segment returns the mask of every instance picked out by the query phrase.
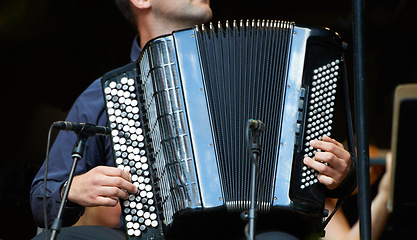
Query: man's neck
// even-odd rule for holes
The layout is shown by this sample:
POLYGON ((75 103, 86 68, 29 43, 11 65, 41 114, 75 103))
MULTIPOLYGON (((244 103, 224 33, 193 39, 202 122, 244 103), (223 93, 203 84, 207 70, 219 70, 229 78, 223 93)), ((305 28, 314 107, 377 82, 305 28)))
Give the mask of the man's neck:
POLYGON ((170 34, 174 31, 187 28, 193 27, 193 24, 189 23, 177 23, 170 21, 162 21, 158 19, 159 20, 150 21, 153 23, 151 24, 146 24, 146 22, 143 22, 139 21, 139 25, 138 29, 140 36, 140 46, 143 50, 143 48, 148 41, 155 38, 163 35, 170 34))

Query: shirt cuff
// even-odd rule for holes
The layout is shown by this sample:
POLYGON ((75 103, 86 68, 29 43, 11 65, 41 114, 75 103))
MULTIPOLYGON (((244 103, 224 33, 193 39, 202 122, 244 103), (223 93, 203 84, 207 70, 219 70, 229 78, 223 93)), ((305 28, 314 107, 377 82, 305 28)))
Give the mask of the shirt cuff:
MULTIPOLYGON (((81 206, 77 204, 73 203, 68 200, 67 200, 62 217, 62 226, 70 226, 76 223, 80 217, 81 217, 84 212, 84 207, 81 206)), ((55 203, 55 209, 54 219, 56 218, 59 208, 60 205, 62 201, 61 196, 61 191, 68 181, 66 180, 55 185, 54 189, 51 192, 51 196, 53 200, 55 203)))

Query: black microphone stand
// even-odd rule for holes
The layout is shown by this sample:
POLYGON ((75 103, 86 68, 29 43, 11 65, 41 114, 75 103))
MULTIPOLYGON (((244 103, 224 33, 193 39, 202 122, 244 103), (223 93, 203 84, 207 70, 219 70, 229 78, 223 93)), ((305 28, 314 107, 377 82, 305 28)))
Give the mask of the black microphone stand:
POLYGON ((57 236, 61 229, 62 223, 62 217, 65 206, 68 199, 68 195, 71 184, 73 180, 76 168, 78 161, 82 159, 84 154, 85 149, 85 145, 88 138, 95 135, 95 133, 90 131, 85 131, 81 130, 77 135, 77 140, 73 149, 72 153, 73 163, 69 175, 68 179, 65 185, 62 190, 62 200, 56 218, 53 222, 51 226, 51 233, 50 240, 55 240, 57 236))
POLYGON ((353 55, 354 77, 355 120, 357 139, 357 158, 358 196, 360 235, 361 240, 367 240, 372 239, 372 231, 371 208, 370 192, 369 159, 368 121, 367 110, 367 103, 366 90, 367 90, 365 66, 365 48, 364 19, 365 21, 364 12, 364 0, 352 0, 353 16, 353 20, 352 24, 353 30, 353 55))
POLYGON ((252 164, 251 185, 251 203, 248 216, 249 220, 249 236, 248 240, 254 240, 255 238, 255 229, 256 215, 255 217, 256 211, 256 200, 257 202, 256 195, 257 189, 256 182, 256 178, 257 166, 258 158, 260 154, 260 145, 258 139, 259 132, 256 130, 254 131, 253 132, 253 139, 251 151, 252 156, 252 164))
MULTIPOLYGON (((259 136, 260 132, 264 130, 264 126, 260 126, 256 125, 256 127, 251 127, 250 119, 247 125, 247 138, 249 138, 249 129, 252 133, 252 141, 250 145, 250 157, 252 161, 251 186, 251 196, 250 194, 251 201, 250 208, 247 215, 248 223, 245 228, 248 233, 246 236, 248 240, 255 240, 255 231, 256 217, 257 201, 256 196, 257 190, 257 186, 256 182, 257 178, 257 172, 259 171, 258 160, 261 153, 261 145, 259 141, 259 136)), ((259 120, 258 122, 262 124, 259 120)))

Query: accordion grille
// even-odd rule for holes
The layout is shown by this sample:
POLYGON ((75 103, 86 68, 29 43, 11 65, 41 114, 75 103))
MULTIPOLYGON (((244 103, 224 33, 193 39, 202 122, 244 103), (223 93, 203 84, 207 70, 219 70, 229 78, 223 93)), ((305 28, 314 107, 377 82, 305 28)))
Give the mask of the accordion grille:
POLYGON ((174 214, 182 209, 198 207, 201 205, 197 183, 197 178, 194 172, 195 167, 193 163, 185 114, 180 89, 179 74, 178 76, 173 43, 172 36, 161 38, 152 42, 152 46, 144 49, 139 67, 140 71, 140 77, 142 101, 147 124, 147 136, 151 144, 153 158, 154 177, 157 179, 156 184, 159 190, 158 195, 163 217, 166 224, 170 224, 173 220, 174 214))
POLYGON ((261 119, 267 127, 267 132, 261 135, 262 152, 259 161, 260 176, 263 188, 258 185, 258 210, 265 212, 269 210, 273 200, 273 193, 277 163, 283 99, 285 92, 291 42, 293 31, 293 23, 280 21, 235 21, 231 27, 227 22, 224 29, 220 24, 216 29, 211 23, 208 30, 203 26, 197 28, 198 45, 200 50, 203 74, 213 131, 224 200, 229 211, 238 211, 248 209, 250 204, 250 188, 251 162, 248 147, 245 142, 246 126, 247 119, 261 119))

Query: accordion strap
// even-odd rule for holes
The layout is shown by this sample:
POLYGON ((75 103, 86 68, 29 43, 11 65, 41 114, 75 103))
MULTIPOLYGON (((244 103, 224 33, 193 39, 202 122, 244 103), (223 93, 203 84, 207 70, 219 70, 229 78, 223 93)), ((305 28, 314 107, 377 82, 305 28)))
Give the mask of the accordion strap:
POLYGON ((321 229, 323 232, 329 222, 341 206, 347 198, 349 196, 345 196, 345 197, 338 199, 338 200, 333 211, 332 212, 321 225, 321 229))

